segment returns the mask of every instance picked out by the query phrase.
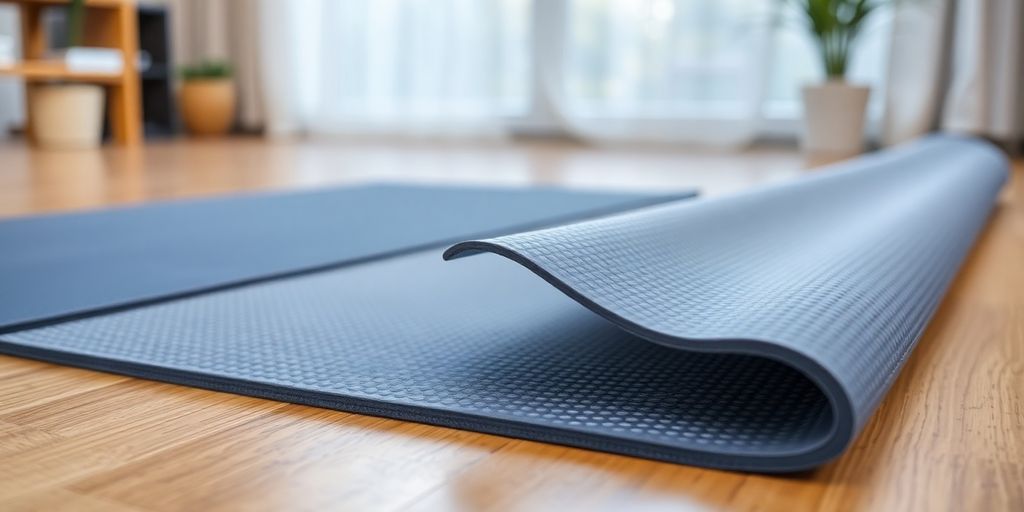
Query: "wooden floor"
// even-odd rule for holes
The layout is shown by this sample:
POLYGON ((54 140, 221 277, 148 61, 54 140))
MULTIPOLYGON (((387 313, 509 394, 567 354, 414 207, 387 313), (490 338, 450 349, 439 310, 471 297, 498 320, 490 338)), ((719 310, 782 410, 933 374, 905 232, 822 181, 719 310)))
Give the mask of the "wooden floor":
MULTIPOLYGON (((812 473, 781 477, 715 471, 193 389, 0 356, 0 510, 465 510, 711 510, 720 509, 801 510, 1024 510, 1024 187, 1024 163, 1017 162, 1013 179, 989 226, 912 357, 865 430, 840 459, 812 473)), ((663 150, 592 149, 561 143, 458 145, 302 142, 272 143, 244 139, 215 142, 168 142, 142 148, 60 153, 31 152, 19 145, 0 146, 0 217, 260 189, 302 187, 371 180, 513 184, 539 183, 602 188, 663 189, 698 185, 713 196, 799 175, 803 160, 789 150, 762 150, 743 154, 721 155, 663 150)))

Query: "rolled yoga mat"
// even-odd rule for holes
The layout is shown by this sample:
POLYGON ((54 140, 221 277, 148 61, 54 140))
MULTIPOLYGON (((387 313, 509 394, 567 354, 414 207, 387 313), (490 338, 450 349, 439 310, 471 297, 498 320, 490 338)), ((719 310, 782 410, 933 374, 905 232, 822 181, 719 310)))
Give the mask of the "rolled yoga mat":
POLYGON ((322 270, 236 286, 0 335, 0 350, 11 354, 256 396, 688 464, 772 473, 817 467, 841 453, 860 430, 898 374, 986 220, 1007 174, 1008 163, 995 149, 980 141, 941 135, 828 168, 797 181, 719 199, 672 202, 545 229, 459 243, 444 251, 445 258, 479 254, 453 262, 441 261, 443 246, 399 253, 322 270))

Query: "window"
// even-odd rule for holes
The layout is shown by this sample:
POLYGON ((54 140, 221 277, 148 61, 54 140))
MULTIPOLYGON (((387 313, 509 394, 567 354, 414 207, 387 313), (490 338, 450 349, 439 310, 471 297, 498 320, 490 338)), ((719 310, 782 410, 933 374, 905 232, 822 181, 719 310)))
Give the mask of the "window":
MULTIPOLYGON (((287 31, 280 68, 288 68, 297 81, 297 124, 318 131, 422 130, 431 133, 449 130, 476 132, 480 127, 561 129, 587 136, 603 129, 602 136, 701 141, 723 144, 741 143, 766 132, 794 134, 798 126, 801 85, 822 79, 817 57, 802 29, 778 0, 348 0, 343 1, 301 0, 287 31)), ((852 63, 851 80, 874 85, 871 113, 881 112, 888 31, 885 20, 879 17, 862 40, 852 63)))

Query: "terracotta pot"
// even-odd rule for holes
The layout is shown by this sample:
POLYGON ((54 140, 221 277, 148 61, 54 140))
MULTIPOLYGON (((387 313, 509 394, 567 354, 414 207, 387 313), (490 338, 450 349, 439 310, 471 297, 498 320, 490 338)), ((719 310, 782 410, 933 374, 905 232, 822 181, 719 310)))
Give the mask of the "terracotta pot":
POLYGON ((32 86, 29 91, 32 136, 35 143, 43 149, 86 149, 98 147, 101 143, 104 100, 104 91, 101 86, 88 84, 50 84, 32 86))
POLYGON ((189 132, 195 135, 206 136, 222 135, 228 132, 233 123, 235 115, 235 91, 233 83, 230 79, 191 79, 183 82, 180 91, 179 103, 184 123, 189 132))
POLYGON ((804 119, 804 131, 801 144, 808 154, 824 154, 837 157, 846 157, 858 154, 863 151, 865 111, 870 91, 869 87, 852 85, 840 80, 836 80, 813 86, 808 86, 803 89, 804 119))

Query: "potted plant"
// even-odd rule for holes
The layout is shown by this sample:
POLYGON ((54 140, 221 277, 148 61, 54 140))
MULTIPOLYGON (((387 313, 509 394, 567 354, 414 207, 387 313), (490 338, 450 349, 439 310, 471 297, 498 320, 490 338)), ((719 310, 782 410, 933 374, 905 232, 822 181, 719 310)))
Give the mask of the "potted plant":
POLYGON ((198 64, 182 67, 180 72, 182 80, 179 102, 183 120, 188 131, 196 135, 209 136, 225 134, 231 127, 235 116, 235 91, 231 76, 231 69, 227 62, 219 61, 205 61, 198 64))
POLYGON ((802 93, 804 110, 804 131, 802 139, 804 150, 814 154, 827 154, 839 157, 852 156, 862 151, 865 111, 870 91, 869 87, 846 82, 846 77, 851 51, 866 22, 885 0, 790 0, 796 7, 817 47, 827 80, 821 84, 804 86, 802 93))
MULTIPOLYGON (((97 147, 101 141, 103 113, 104 92, 101 86, 92 84, 55 82, 33 86, 29 89, 32 133, 34 140, 40 147, 58 149, 76 149, 97 147)), ((81 46, 85 11, 85 0, 71 0, 69 4, 67 40, 70 48, 81 46)))

